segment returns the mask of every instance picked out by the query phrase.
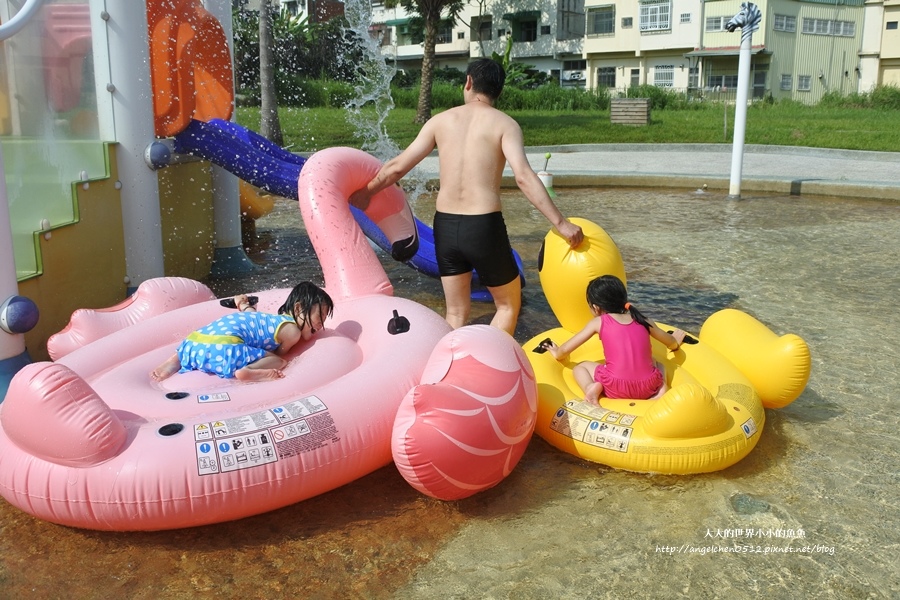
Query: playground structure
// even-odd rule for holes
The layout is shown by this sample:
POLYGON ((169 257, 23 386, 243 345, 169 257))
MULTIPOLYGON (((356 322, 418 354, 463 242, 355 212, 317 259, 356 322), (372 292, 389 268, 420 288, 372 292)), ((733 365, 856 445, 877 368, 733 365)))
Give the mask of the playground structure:
POLYGON ((12 297, 29 298, 40 310, 40 320, 28 332, 0 332, 0 400, 13 373, 32 359, 47 359, 46 339, 64 327, 74 309, 115 305, 146 280, 162 276, 202 277, 242 272, 252 267, 241 246, 238 178, 219 166, 181 155, 158 171, 147 160, 152 142, 176 135, 193 121, 232 118, 231 4, 224 0, 154 0, 119 3, 114 8, 101 1, 28 0, 17 11, 7 3, 0 5, 0 131, 6 191, 0 204, 0 242, 12 248, 0 254, 0 304, 12 297))
MULTIPOLYGON (((257 192, 239 189, 239 178, 271 193, 296 198, 296 181, 305 160, 231 122, 234 100, 231 49, 231 3, 222 0, 145 0, 108 8, 103 1, 29 0, 13 15, 8 4, 0 5, 0 22, 5 31, 0 40, 0 132, 9 200, 0 204, 0 241, 10 238, 14 250, 1 254, 0 305, 9 298, 27 298, 40 310, 40 320, 25 332, 0 332, 0 402, 12 375, 25 363, 48 358, 45 340, 65 326, 74 309, 116 305, 146 280, 163 276, 201 278, 237 274, 253 269, 241 245, 241 199, 257 192)), ((408 264, 421 272, 437 277, 432 230, 417 220, 421 250, 408 264)), ((376 227, 357 210, 359 225, 383 250, 392 251, 376 227)), ((474 287, 473 299, 491 299, 486 289, 474 287)), ((256 209, 265 204, 258 195, 250 200, 256 209)))

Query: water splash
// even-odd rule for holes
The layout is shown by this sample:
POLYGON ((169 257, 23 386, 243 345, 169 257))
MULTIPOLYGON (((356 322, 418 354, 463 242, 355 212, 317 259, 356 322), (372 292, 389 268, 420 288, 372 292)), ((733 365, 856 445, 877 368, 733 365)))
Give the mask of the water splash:
MULTIPOLYGON (((345 17, 348 23, 344 33, 357 39, 361 50, 361 58, 353 66, 357 76, 354 88, 355 97, 346 104, 348 122, 354 127, 358 137, 362 140, 361 149, 384 161, 398 155, 402 149, 388 135, 385 122, 394 105, 390 87, 397 68, 388 61, 381 51, 381 35, 373 37, 370 33, 372 18, 371 3, 367 0, 345 0, 345 17)), ((404 186, 407 190, 410 202, 415 206, 415 200, 426 191, 427 178, 416 167, 404 179, 404 186)))

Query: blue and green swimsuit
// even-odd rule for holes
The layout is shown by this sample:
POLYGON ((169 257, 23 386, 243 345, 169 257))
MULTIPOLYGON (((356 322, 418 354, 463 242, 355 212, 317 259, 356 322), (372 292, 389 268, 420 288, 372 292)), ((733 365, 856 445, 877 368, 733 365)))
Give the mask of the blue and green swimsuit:
POLYGON ((281 327, 287 323, 294 323, 294 319, 287 315, 276 315, 258 312, 236 312, 220 318, 203 328, 191 333, 180 345, 177 352, 181 365, 181 372, 197 370, 217 375, 223 378, 233 378, 236 371, 264 357, 267 352, 274 352, 279 347, 278 334, 281 327))

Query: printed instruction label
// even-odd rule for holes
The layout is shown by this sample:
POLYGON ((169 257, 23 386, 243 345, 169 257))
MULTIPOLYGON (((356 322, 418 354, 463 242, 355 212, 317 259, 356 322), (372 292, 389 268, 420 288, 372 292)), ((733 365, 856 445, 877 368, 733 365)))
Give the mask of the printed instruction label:
POLYGON ((581 401, 571 400, 559 408, 551 420, 550 428, 564 436, 598 447, 618 452, 627 452, 630 441, 636 415, 612 411, 581 401))
POLYGON ((213 475, 263 465, 319 448, 338 440, 337 430, 325 404, 314 395, 283 405, 249 414, 194 425, 195 448, 199 475, 213 475))

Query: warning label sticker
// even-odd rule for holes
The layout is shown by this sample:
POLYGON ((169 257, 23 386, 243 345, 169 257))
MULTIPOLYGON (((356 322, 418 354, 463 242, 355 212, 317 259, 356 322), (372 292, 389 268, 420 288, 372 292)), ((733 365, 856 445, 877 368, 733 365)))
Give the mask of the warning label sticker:
POLYGON ((249 414, 194 425, 194 433, 198 472, 200 476, 228 472, 262 465, 319 448, 339 440, 336 427, 325 405, 318 397, 311 396, 279 406, 249 414))
POLYGON ((751 417, 740 426, 745 435, 748 439, 757 432, 757 427, 753 418, 751 417))
POLYGON ((206 403, 221 402, 230 401, 230 397, 227 392, 218 392, 220 393, 204 394, 198 395, 198 403, 206 403))
POLYGON ((595 446, 619 452, 627 452, 636 415, 611 411, 582 401, 571 400, 559 408, 550 423, 550 428, 564 436, 595 446))

